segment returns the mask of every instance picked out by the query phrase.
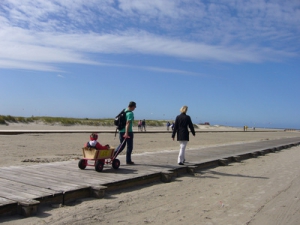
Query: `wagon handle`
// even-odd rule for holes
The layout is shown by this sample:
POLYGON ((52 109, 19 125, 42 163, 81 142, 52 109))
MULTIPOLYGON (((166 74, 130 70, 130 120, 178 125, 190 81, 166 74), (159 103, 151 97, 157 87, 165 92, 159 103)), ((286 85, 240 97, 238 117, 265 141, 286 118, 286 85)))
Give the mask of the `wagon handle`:
POLYGON ((115 153, 112 159, 113 160, 118 156, 120 148, 123 146, 127 138, 124 138, 123 142, 118 146, 118 151, 117 149, 116 154, 115 153))

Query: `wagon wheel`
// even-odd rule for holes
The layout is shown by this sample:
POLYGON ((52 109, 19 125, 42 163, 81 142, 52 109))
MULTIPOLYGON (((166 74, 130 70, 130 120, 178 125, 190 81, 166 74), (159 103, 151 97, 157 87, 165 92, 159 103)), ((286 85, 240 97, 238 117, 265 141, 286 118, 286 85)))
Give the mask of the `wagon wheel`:
POLYGON ((86 168, 87 161, 84 159, 80 159, 80 161, 78 163, 78 167, 83 170, 84 169, 86 168))
POLYGON ((101 172, 103 170, 104 164, 101 160, 97 160, 95 165, 95 169, 97 172, 101 172))
POLYGON ((114 159, 112 163, 112 167, 115 169, 118 169, 120 165, 120 160, 118 159, 114 159))

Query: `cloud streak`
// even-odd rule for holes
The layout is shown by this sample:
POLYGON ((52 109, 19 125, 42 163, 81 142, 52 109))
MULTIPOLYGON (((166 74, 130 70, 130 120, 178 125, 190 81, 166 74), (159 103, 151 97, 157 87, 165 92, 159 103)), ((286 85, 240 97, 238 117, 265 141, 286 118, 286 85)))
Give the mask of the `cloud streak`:
POLYGON ((127 1, 123 0, 115 1, 103 0, 100 5, 98 1, 63 1, 25 0, 21 2, 14 0, 4 0, 0 7, 0 67, 5 68, 14 68, 33 69, 47 71, 59 71, 62 64, 67 63, 74 63, 94 65, 101 65, 101 63, 93 58, 94 53, 104 56, 108 54, 140 54, 164 56, 197 61, 212 61, 226 63, 258 63, 298 56, 299 49, 299 39, 300 29, 298 25, 300 21, 300 4, 296 1, 290 1, 281 5, 281 1, 270 3, 266 1, 258 0, 247 1, 243 4, 239 1, 220 1, 216 3, 210 3, 191 0, 184 1, 176 0, 161 1, 157 0, 149 1, 139 0, 127 1), (287 44, 291 41, 297 44, 292 47, 287 44))

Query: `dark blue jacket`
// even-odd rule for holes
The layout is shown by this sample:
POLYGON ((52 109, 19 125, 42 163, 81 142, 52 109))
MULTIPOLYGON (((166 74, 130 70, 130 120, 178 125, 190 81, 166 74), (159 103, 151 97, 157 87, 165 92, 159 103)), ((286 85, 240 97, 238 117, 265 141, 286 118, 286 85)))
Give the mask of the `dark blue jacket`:
POLYGON ((189 141, 189 132, 188 127, 194 136, 195 134, 195 132, 193 124, 190 117, 184 113, 182 113, 176 117, 175 124, 172 134, 172 138, 174 138, 177 132, 177 141, 189 141))

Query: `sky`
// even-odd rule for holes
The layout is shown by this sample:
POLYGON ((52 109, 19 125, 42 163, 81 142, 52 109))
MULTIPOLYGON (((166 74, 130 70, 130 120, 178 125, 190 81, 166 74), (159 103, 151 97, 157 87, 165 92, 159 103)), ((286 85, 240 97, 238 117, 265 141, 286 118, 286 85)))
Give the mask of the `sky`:
POLYGON ((23 117, 44 116, 82 118, 113 118, 132 101, 136 101, 135 119, 153 119, 174 120, 183 104, 188 106, 188 113, 194 123, 208 122, 212 125, 287 128, 300 129, 300 106, 299 102, 300 66, 300 0, 294 0, 162 0, 21 0, 0 0, 0 115, 23 116, 23 117))

